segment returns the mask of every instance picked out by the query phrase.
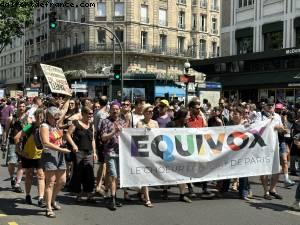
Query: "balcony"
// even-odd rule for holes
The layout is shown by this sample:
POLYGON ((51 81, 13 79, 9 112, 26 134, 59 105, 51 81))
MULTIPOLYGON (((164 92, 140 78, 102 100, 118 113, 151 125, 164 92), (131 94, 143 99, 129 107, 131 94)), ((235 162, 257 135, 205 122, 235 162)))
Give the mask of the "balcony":
POLYGON ((105 21, 108 19, 106 18, 108 17, 104 16, 99 17, 101 16, 96 16, 95 19, 95 21, 105 21))
POLYGON ((218 29, 212 29, 211 32, 211 34, 218 35, 218 29))
POLYGON ((211 5, 211 11, 220 11, 220 7, 217 5, 211 5))
POLYGON ((210 52, 209 54, 209 58, 214 58, 218 57, 218 56, 217 52, 210 52))
POLYGON ((148 24, 149 22, 149 18, 147 17, 141 17, 140 22, 143 23, 148 24))
POLYGON ((181 29, 185 29, 185 24, 178 23, 178 28, 181 29))
POLYGON ((200 51, 199 53, 199 57, 200 59, 204 59, 207 58, 207 52, 205 51, 200 51))
POLYGON ((200 31, 205 32, 207 32, 207 28, 205 27, 200 26, 200 31))
MULTIPOLYGON (((99 52, 100 54, 105 52, 108 53, 113 53, 113 43, 92 43, 88 45, 81 43, 83 44, 76 45, 72 48, 65 48, 61 50, 44 54, 41 58, 42 61, 46 61, 60 58, 64 57, 78 54, 86 52, 99 52)), ((191 57, 194 55, 192 51, 188 51, 183 49, 162 47, 162 46, 143 45, 142 47, 140 43, 122 43, 122 46, 125 53, 131 53, 131 52, 143 54, 172 56, 187 57, 191 57)), ((120 52, 120 47, 117 43, 115 46, 115 51, 120 52)))
POLYGON ((177 0, 177 4, 179 4, 186 5, 186 0, 177 0))
POLYGON ((113 20, 116 21, 124 21, 125 17, 123 16, 113 16, 113 20))
POLYGON ((78 45, 74 45, 73 48, 73 54, 78 54, 84 52, 85 48, 84 50, 85 45, 84 44, 80 44, 78 45))
POLYGON ((56 58, 60 58, 71 54, 71 48, 65 48, 63 49, 62 49, 56 52, 56 58))

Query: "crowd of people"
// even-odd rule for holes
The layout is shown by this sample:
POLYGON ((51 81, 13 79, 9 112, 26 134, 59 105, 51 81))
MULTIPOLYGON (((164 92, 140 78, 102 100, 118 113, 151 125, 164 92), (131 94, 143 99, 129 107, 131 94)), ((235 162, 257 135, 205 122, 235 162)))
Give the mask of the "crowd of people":
MULTIPOLYGON (((38 198, 38 206, 46 209, 46 217, 55 218, 55 210, 61 210, 61 206, 55 199, 64 186, 77 197, 73 201, 78 202, 86 201, 90 203, 96 203, 95 197, 97 193, 107 199, 108 209, 115 210, 123 205, 116 195, 118 186, 119 168, 119 136, 123 128, 196 128, 222 126, 245 125, 272 118, 275 122, 274 132, 278 132, 280 163, 285 186, 289 187, 296 184, 290 179, 289 174, 299 176, 300 138, 300 106, 281 102, 273 102, 267 99, 263 100, 256 104, 249 102, 239 102, 229 103, 225 98, 219 99, 219 106, 213 107, 206 98, 202 103, 196 96, 185 106, 177 100, 169 101, 165 99, 157 99, 152 105, 143 99, 136 99, 134 103, 127 99, 120 102, 116 100, 109 102, 106 96, 93 100, 86 98, 81 99, 56 97, 44 99, 36 97, 31 100, 6 98, 1 99, 0 122, 2 130, 2 151, 7 153, 8 172, 10 176, 11 188, 18 193, 24 193, 21 182, 25 173, 25 200, 26 204, 32 204, 31 191, 33 176, 37 176, 38 198), (95 162, 98 166, 97 173, 93 174, 95 162)), ((223 180, 215 182, 217 193, 209 192, 208 182, 200 183, 203 191, 201 195, 208 198, 221 197, 231 189, 238 192, 240 198, 247 201, 252 197, 251 187, 247 177, 230 180, 223 180)), ((260 176, 265 200, 283 199, 276 189, 280 174, 272 174, 269 184, 268 176, 260 176)), ((193 184, 179 184, 179 200, 190 204, 196 195, 193 184)), ((147 207, 154 207, 148 186, 138 188, 137 193, 140 201, 147 207)), ((300 185, 298 185, 293 206, 296 210, 300 210, 300 185)), ((168 199, 168 186, 162 186, 162 199, 168 199)), ((123 189, 125 202, 132 200, 127 189, 123 189)))

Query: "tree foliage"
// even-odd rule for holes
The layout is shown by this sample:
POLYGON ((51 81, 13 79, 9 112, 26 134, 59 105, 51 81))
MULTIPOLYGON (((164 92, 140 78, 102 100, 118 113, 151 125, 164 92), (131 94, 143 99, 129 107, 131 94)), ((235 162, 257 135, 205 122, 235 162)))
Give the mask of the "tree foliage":
POLYGON ((32 0, 0 0, 0 54, 5 46, 11 43, 13 37, 22 37, 24 29, 24 25, 30 23, 32 17, 32 13, 36 5, 36 1, 32 0))

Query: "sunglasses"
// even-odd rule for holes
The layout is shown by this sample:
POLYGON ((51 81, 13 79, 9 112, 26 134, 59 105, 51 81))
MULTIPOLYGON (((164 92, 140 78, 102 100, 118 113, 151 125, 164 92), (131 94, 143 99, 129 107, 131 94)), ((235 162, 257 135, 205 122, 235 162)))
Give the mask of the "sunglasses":
POLYGON ((148 113, 153 113, 153 110, 148 110, 150 111, 145 111, 148 113))
POLYGON ((130 104, 123 104, 123 106, 130 106, 130 104))

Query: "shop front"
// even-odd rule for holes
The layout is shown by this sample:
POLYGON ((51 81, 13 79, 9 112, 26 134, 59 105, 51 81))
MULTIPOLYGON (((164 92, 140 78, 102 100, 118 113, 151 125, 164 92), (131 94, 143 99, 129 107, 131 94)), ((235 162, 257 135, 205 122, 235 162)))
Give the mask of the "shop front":
POLYGON ((203 60, 197 60, 191 61, 191 67, 197 71, 205 73, 207 81, 220 82, 222 85, 222 95, 231 101, 238 100, 256 102, 266 98, 276 101, 287 101, 291 103, 300 103, 300 49, 282 49, 264 52, 252 53, 242 55, 225 57, 203 60))

